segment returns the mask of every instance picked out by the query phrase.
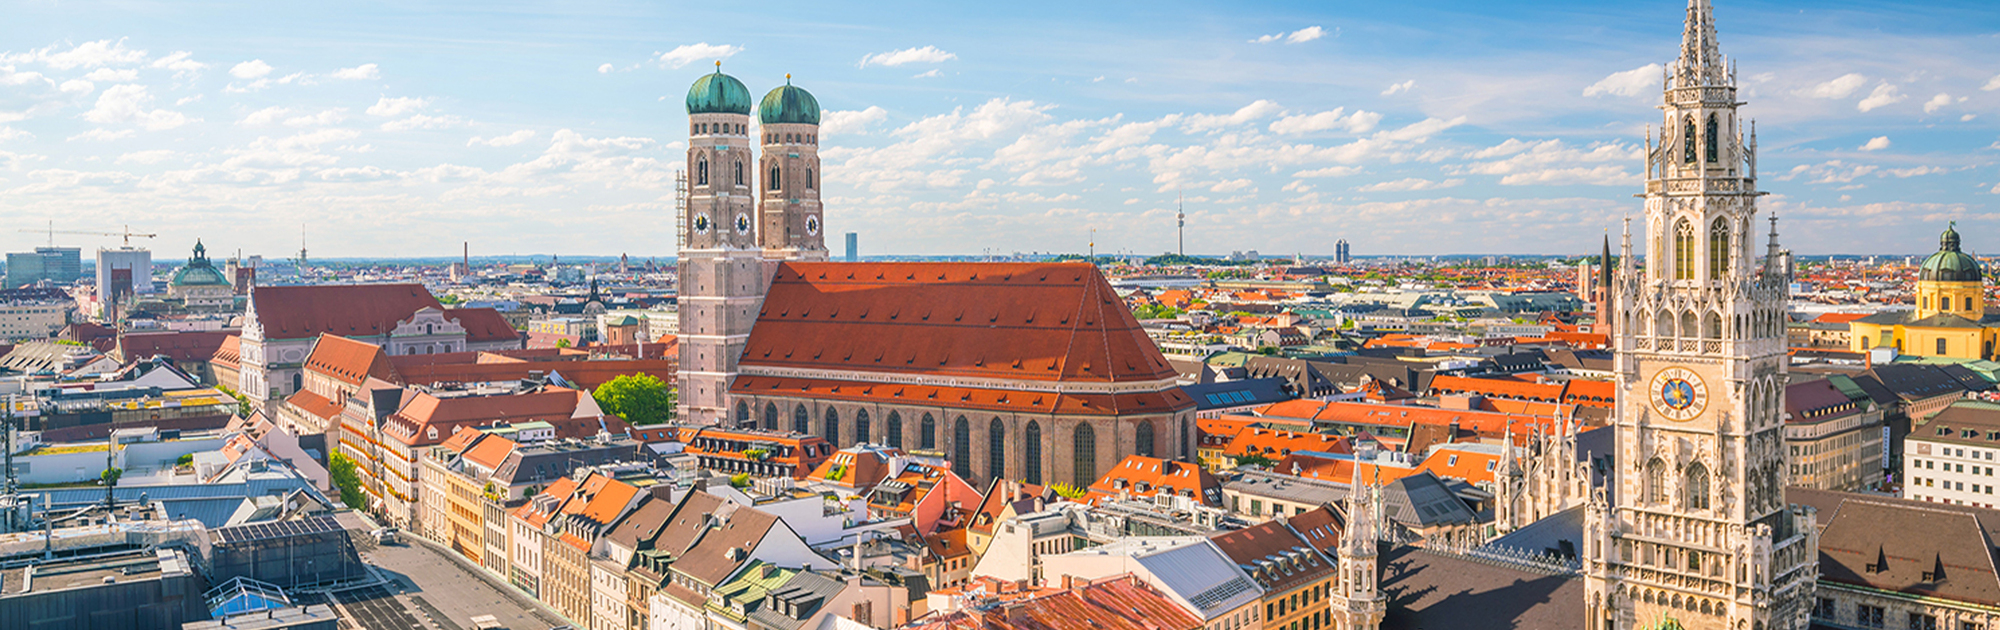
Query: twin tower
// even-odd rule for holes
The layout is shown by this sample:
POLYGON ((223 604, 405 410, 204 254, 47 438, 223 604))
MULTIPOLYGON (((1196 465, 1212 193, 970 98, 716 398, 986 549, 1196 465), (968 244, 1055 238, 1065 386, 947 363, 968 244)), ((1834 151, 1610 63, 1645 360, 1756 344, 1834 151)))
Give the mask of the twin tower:
POLYGON ((813 95, 788 83, 771 91, 756 105, 757 125, 752 125, 753 98, 745 84, 721 72, 719 61, 715 72, 695 80, 686 97, 690 138, 687 159, 687 190, 683 205, 679 257, 680 421, 695 424, 727 424, 726 394, 776 263, 788 260, 823 261, 827 259, 820 194, 821 174, 818 153, 820 109, 813 95), (752 152, 752 134, 761 139, 761 151, 752 152))

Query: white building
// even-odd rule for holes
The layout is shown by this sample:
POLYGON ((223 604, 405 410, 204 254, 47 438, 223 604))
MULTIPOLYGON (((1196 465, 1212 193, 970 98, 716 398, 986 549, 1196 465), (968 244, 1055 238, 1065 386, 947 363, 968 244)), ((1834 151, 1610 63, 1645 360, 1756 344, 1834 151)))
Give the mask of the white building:
POLYGON ((1978 401, 1961 401, 1927 418, 1917 421, 1906 438, 1904 447, 1905 497, 1930 502, 1991 508, 2000 502, 1995 486, 2000 483, 1994 467, 2000 466, 2000 415, 2000 404, 1978 401))
POLYGON ((121 280, 129 278, 129 285, 121 282, 118 286, 129 289, 136 294, 150 294, 155 292, 151 279, 152 265, 149 250, 127 246, 116 249, 98 249, 95 272, 100 302, 107 303, 114 276, 118 276, 121 280), (115 272, 121 271, 128 272, 129 276, 115 272))
POLYGON ((1042 557, 1044 574, 1096 579, 1131 573, 1155 588, 1201 619, 1208 630, 1256 630, 1262 627, 1262 588, 1208 539, 1200 536, 1174 537, 1136 537, 1097 547, 1042 557))
POLYGON ((30 300, 16 302, 0 303, 0 340, 46 339, 61 331, 69 322, 69 315, 73 309, 73 303, 49 300, 30 300))

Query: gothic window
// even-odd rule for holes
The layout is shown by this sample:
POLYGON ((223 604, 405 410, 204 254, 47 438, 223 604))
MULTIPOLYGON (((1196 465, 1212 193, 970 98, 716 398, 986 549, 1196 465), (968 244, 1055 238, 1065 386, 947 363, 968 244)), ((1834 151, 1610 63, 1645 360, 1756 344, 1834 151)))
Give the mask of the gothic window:
POLYGON ((810 415, 805 405, 801 404, 795 408, 793 423, 793 432, 804 434, 809 433, 809 427, 810 415))
POLYGON ((779 167, 774 166, 770 168, 768 182, 768 190, 780 190, 780 181, 781 171, 779 167))
POLYGON ((735 171, 735 178, 734 185, 739 186, 745 185, 744 172, 743 164, 739 162, 734 163, 735 171))
POLYGON ((920 422, 919 437, 919 447, 923 449, 936 449, 936 423, 931 413, 925 413, 922 417, 920 422))
POLYGON ((1155 457, 1154 450, 1155 441, 1154 428, 1151 422, 1142 420, 1137 425, 1135 429, 1135 454, 1147 457, 1155 457))
POLYGON ((885 431, 886 435, 885 440, 888 446, 899 449, 902 448, 902 421, 899 412, 892 411, 888 417, 887 424, 885 431))
POLYGON ((1713 163, 1717 162, 1719 158, 1718 118, 1712 113, 1708 119, 1705 131, 1705 162, 1713 163))
POLYGON ((1699 463, 1695 463, 1688 466, 1685 476, 1685 508, 1705 511, 1709 506, 1709 477, 1705 466, 1699 463))
POLYGON ((869 415, 865 409, 856 411, 854 438, 857 443, 866 443, 871 440, 870 421, 869 415))
POLYGON ((1646 486, 1644 490, 1646 501, 1653 504, 1658 504, 1666 502, 1666 465, 1663 460, 1655 458, 1646 465, 1646 486))
POLYGON ((1655 336, 1663 338, 1674 337, 1674 325, 1675 317, 1671 311, 1661 310, 1655 319, 1655 336))
POLYGON ((1003 422, 1000 418, 994 417, 989 424, 989 446, 987 456, 987 465, 988 479, 998 479, 1004 477, 1006 430, 1003 422))
POLYGON ((1674 280, 1693 280, 1695 271, 1693 232, 1691 225, 1685 218, 1676 222, 1674 230, 1674 280))
POLYGON ((764 413, 764 428, 775 432, 778 428, 778 412, 774 403, 767 403, 764 413))
POLYGON ((1038 422, 1034 420, 1030 420, 1025 429, 1024 444, 1024 479, 1028 484, 1042 485, 1041 467, 1042 452, 1041 437, 1041 429, 1038 422))
POLYGON ((1697 328, 1697 317, 1693 311, 1681 313, 1681 329, 1680 333, 1683 338, 1693 339, 1699 337, 1699 331, 1697 328))
POLYGON ((1719 280, 1725 277, 1729 269, 1730 235, 1730 230, 1724 218, 1718 217, 1712 222, 1709 238, 1708 257, 1709 280, 1719 280))
POLYGON ((1078 422, 1073 435, 1073 445, 1072 484, 1079 488, 1087 488, 1096 481, 1095 438, 1093 428, 1086 422, 1078 422))
POLYGON ((828 407, 825 412, 823 424, 824 433, 823 437, 835 448, 840 448, 841 444, 839 437, 839 420, 837 411, 834 408, 828 407))
POLYGON ((736 410, 736 414, 737 426, 749 426, 751 422, 750 410, 747 402, 739 401, 736 410))
POLYGON ((697 161, 697 185, 708 185, 708 165, 705 158, 697 161))
POLYGON ((1703 337, 1709 339, 1720 339, 1722 336, 1722 320, 1718 313, 1711 312, 1705 317, 1702 330, 1703 337))
POLYGON ((953 451, 952 464, 954 470, 969 473, 971 451, 970 430, 969 423, 965 416, 961 415, 955 419, 953 430, 953 451))
POLYGON ((1697 160, 1697 127, 1692 117, 1685 119, 1682 139, 1683 151, 1683 162, 1692 164, 1697 160))
POLYGON ((813 169, 807 168, 804 173, 805 177, 805 186, 809 189, 815 188, 813 169))

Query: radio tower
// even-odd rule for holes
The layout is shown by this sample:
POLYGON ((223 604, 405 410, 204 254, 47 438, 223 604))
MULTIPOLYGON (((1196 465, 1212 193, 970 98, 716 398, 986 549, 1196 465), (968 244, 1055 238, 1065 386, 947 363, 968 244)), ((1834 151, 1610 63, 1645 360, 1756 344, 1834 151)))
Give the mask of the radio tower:
POLYGON ((1185 224, 1184 201, 1184 193, 1177 192, 1177 228, 1179 251, 1180 256, 1185 257, 1185 241, 1184 230, 1185 224))

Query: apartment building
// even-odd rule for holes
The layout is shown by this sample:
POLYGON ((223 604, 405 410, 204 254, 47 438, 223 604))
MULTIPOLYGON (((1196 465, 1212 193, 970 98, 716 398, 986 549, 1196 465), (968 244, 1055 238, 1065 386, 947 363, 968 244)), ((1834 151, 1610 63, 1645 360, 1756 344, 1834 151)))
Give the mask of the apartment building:
POLYGON ((1963 400, 1913 424, 1904 446, 1904 497, 1929 502, 1990 508, 2000 503, 2000 497, 1995 488, 2000 479, 1995 473, 1996 453, 2000 453, 2000 404, 1981 401, 1963 400))
POLYGON ((1861 490, 1883 480, 1884 409, 1858 387, 1844 391, 1834 379, 1794 382, 1787 386, 1784 436, 1789 457, 1791 486, 1828 490, 1861 490))

